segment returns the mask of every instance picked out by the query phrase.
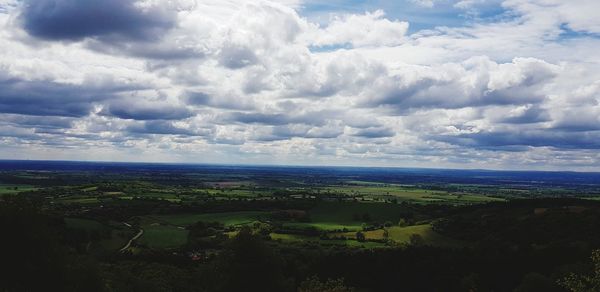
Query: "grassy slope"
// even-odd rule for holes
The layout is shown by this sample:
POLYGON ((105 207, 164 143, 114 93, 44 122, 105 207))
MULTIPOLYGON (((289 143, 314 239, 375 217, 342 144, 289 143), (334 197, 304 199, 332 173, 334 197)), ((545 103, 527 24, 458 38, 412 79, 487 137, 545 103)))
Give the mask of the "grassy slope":
MULTIPOLYGON (((124 227, 108 226, 94 220, 77 218, 65 218, 65 223, 67 228, 74 229, 85 230, 89 232, 106 230, 108 229, 111 235, 110 238, 94 242, 90 246, 90 250, 103 251, 116 251, 126 244, 130 237, 134 235, 134 230, 124 227)), ((117 224, 117 221, 112 223, 117 224)))

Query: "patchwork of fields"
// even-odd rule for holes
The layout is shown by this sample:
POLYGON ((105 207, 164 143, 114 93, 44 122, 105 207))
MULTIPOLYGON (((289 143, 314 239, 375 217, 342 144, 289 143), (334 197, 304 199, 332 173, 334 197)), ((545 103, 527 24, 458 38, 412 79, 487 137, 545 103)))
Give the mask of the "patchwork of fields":
MULTIPOLYGON (((411 244, 411 236, 418 235, 424 244, 448 246, 457 245, 456 241, 447 238, 436 233, 428 223, 410 226, 398 226, 405 221, 404 215, 409 213, 408 207, 398 204, 344 202, 321 202, 307 212, 309 219, 304 222, 276 221, 271 218, 269 212, 255 211, 159 215, 142 217, 141 224, 144 233, 139 239, 137 243, 152 248, 170 249, 180 247, 186 244, 189 232, 187 228, 198 222, 217 222, 223 225, 227 230, 235 230, 243 226, 253 226, 260 224, 271 226, 280 226, 269 233, 270 239, 283 243, 293 244, 304 243, 316 243, 322 245, 342 245, 350 247, 384 247, 399 244, 411 244), (385 226, 373 227, 368 222, 385 222, 385 226), (364 240, 356 240, 357 232, 362 232, 365 236, 364 240), (313 231, 311 235, 302 234, 308 231, 313 231)), ((229 237, 236 235, 237 231, 226 232, 229 237)))
MULTIPOLYGON (((181 248, 190 244, 191 231, 197 223, 216 224, 206 237, 194 239, 209 242, 219 234, 229 237, 234 236, 240 228, 247 226, 281 244, 310 244, 372 248, 391 247, 404 244, 421 244, 445 246, 456 246, 462 243, 435 233, 430 224, 435 218, 430 210, 420 208, 467 205, 505 202, 512 196, 532 192, 518 187, 495 187, 487 185, 449 184, 442 187, 438 184, 413 184, 387 183, 357 179, 320 179, 312 176, 260 176, 204 173, 202 177, 190 172, 173 181, 184 179, 181 183, 172 183, 170 179, 160 182, 134 175, 128 180, 121 180, 112 176, 95 183, 87 182, 87 176, 80 180, 87 183, 53 187, 51 192, 44 193, 45 189, 25 184, 0 184, 0 194, 15 195, 24 192, 39 192, 53 204, 59 208, 84 210, 98 208, 125 207, 147 209, 151 206, 161 206, 162 211, 157 213, 149 212, 118 221, 101 222, 91 219, 68 218, 67 223, 69 227, 86 233, 91 243, 85 249, 114 251, 120 249, 132 238, 134 248, 164 249, 169 250, 181 248), (192 207, 208 203, 215 205, 240 205, 232 210, 196 210, 192 207), (510 197, 503 197, 497 192, 506 192, 510 197), (175 210, 184 207, 183 211, 172 212, 167 210, 175 210), (143 230, 139 238, 132 237, 143 230)), ((29 173, 18 175, 18 179, 38 180, 52 178, 46 174, 38 176, 29 173)))

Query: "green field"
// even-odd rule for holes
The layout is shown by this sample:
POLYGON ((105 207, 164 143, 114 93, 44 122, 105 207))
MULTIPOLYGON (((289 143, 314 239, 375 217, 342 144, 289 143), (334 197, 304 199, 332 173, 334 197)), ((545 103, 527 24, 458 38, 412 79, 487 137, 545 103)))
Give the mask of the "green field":
POLYGON ((389 220, 394 222, 402 218, 402 212, 410 210, 404 206, 397 204, 375 203, 343 202, 320 202, 318 205, 309 211, 310 217, 313 222, 329 222, 348 223, 363 222, 360 220, 355 220, 355 215, 362 215, 367 214, 373 219, 371 220, 382 221, 389 220))
POLYGON ((364 182, 360 181, 354 181, 353 185, 331 186, 321 188, 321 191, 336 194, 342 194, 348 196, 358 196, 376 199, 395 199, 400 201, 404 201, 418 203, 440 203, 463 204, 480 203, 496 201, 504 201, 504 199, 475 194, 461 193, 451 193, 444 191, 422 189, 406 186, 364 182))
POLYGON ((355 240, 345 240, 329 239, 331 240, 324 239, 320 239, 316 237, 311 237, 291 234, 287 234, 271 233, 270 236, 272 240, 284 242, 290 244, 295 244, 314 243, 318 244, 322 246, 345 246, 365 248, 381 248, 387 246, 383 243, 375 242, 364 241, 366 242, 359 242, 355 240))
POLYGON ((157 223, 148 224, 142 225, 144 232, 142 236, 136 241, 139 243, 145 245, 151 248, 164 248, 166 249, 179 247, 183 245, 187 242, 188 230, 183 229, 179 227, 164 225, 157 223))
POLYGON ((153 216, 152 218, 156 220, 179 226, 188 226, 199 221, 212 222, 219 222, 227 226, 240 225, 251 223, 258 220, 259 218, 267 215, 267 212, 253 211, 243 211, 241 212, 208 213, 200 214, 183 214, 167 215, 153 216))
MULTIPOLYGON (((412 235, 419 235, 423 239, 425 244, 439 246, 456 246, 461 244, 455 240, 454 240, 441 235, 435 232, 429 224, 423 224, 421 225, 408 226, 406 227, 394 226, 386 228, 388 232, 388 239, 400 244, 408 244, 412 235)), ((384 229, 377 229, 379 230, 366 231, 362 232, 367 240, 380 240, 384 239, 384 229)), ((343 236, 349 239, 356 239, 356 232, 347 232, 343 233, 332 234, 335 236, 343 236)))
POLYGON ((38 189, 34 187, 29 185, 25 185, 7 184, 0 184, 0 195, 9 194, 17 194, 21 192, 32 191, 38 189))
POLYGON ((205 189, 201 190, 204 191, 214 196, 233 197, 256 197, 261 195, 261 192, 254 191, 245 189, 232 189, 225 188, 221 189, 205 189))
POLYGON ((86 248, 90 251, 96 253, 113 252, 118 250, 126 244, 129 239, 133 236, 134 230, 127 227, 117 222, 113 222, 106 225, 94 220, 78 218, 64 218, 67 229, 73 229, 84 230, 91 233, 96 232, 104 232, 110 234, 109 238, 105 238, 91 242, 86 248))
POLYGON ((323 231, 331 231, 345 229, 352 231, 357 231, 362 229, 362 225, 368 221, 373 221, 383 223, 388 221, 395 225, 409 210, 404 206, 399 204, 379 203, 341 202, 321 202, 308 211, 310 222, 294 222, 284 223, 283 226, 287 228, 304 228, 313 227, 323 231))
POLYGON ((284 223, 282 227, 289 228, 303 229, 306 228, 315 228, 319 230, 326 231, 333 231, 337 230, 346 229, 350 231, 357 231, 361 229, 362 223, 356 222, 349 222, 344 224, 340 223, 328 222, 291 222, 289 223, 284 223))
POLYGON ((100 202, 100 200, 96 197, 66 197, 68 198, 63 198, 57 199, 57 203, 58 202, 66 204, 96 204, 100 202))

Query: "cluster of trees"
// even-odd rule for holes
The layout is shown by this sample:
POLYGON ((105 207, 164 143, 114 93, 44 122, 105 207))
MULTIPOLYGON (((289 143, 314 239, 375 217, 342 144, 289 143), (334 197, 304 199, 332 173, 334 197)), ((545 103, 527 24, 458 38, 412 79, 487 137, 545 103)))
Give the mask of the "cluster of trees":
POLYGON ((0 241, 0 257, 3 270, 0 285, 0 291, 103 291, 103 285, 98 270, 98 265, 94 259, 73 252, 65 242, 65 233, 64 222, 61 217, 51 216, 40 212, 40 206, 35 202, 25 199, 20 196, 5 196, 0 199, 0 229, 4 235, 0 241))
POLYGON ((600 284, 600 252, 591 252, 600 246, 600 208, 597 203, 582 201, 548 201, 540 200, 462 208, 436 222, 436 230, 446 235, 469 242, 461 248, 446 248, 427 246, 417 237, 411 238, 411 244, 401 248, 370 250, 350 248, 306 248, 283 245, 265 239, 262 225, 242 228, 232 240, 221 235, 226 229, 222 224, 211 222, 200 222, 189 227, 190 234, 188 248, 219 248, 211 261, 194 262, 185 257, 175 257, 169 252, 153 255, 147 254, 95 257, 76 247, 72 239, 83 235, 72 235, 60 215, 23 196, 7 196, 0 199, 0 227, 5 235, 0 242, 0 256, 4 269, 0 291, 281 291, 530 291, 598 291, 600 284), (208 238, 220 241, 211 246, 201 240, 208 238), (536 208, 547 208, 543 215, 532 212, 536 208), (564 206, 578 206, 582 208, 568 208, 564 206))

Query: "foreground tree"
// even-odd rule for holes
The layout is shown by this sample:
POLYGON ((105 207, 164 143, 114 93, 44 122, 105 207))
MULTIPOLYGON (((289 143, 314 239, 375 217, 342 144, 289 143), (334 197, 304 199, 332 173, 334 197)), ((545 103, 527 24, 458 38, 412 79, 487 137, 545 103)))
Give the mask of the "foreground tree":
POLYGON ((365 234, 363 232, 359 231, 357 231, 355 237, 356 235, 356 240, 360 242, 364 242, 366 239, 365 234))
POLYGON ((593 291, 600 291, 600 250, 596 250, 592 252, 591 259, 594 267, 592 273, 587 275, 572 274, 560 280, 559 279, 559 284, 566 289, 570 291, 576 292, 593 291))
POLYGON ((351 292, 356 291, 350 287, 345 287, 343 279, 329 279, 325 281, 320 281, 318 277, 314 276, 309 278, 302 282, 298 288, 298 292, 351 292))
POLYGON ((290 282, 286 280, 282 272, 282 265, 281 258, 276 255, 265 243, 258 235, 254 235, 250 228, 244 227, 240 231, 232 240, 229 245, 218 260, 216 268, 217 275, 220 279, 216 283, 217 287, 216 291, 290 291, 291 287, 290 282))
POLYGON ((0 284, 0 291, 100 291, 104 289, 103 285, 99 277, 95 262, 69 253, 68 249, 63 242, 64 227, 62 219, 44 214, 36 203, 19 196, 5 196, 0 199, 0 228, 5 236, 0 241, 0 262, 4 268, 0 284))

